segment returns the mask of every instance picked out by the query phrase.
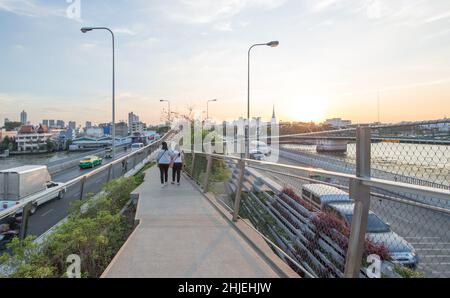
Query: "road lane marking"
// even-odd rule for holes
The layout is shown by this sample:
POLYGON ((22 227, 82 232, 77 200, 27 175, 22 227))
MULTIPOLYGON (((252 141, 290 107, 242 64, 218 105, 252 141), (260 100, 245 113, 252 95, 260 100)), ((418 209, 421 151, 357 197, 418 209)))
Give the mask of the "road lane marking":
POLYGON ((435 243, 431 242, 412 242, 409 244, 416 245, 450 245, 450 242, 433 242, 435 243))
POLYGON ((51 209, 41 215, 41 217, 43 217, 49 214, 55 210, 53 209, 51 209))
POLYGON ((417 237, 412 236, 408 237, 403 237, 406 239, 439 239, 442 237, 417 237))

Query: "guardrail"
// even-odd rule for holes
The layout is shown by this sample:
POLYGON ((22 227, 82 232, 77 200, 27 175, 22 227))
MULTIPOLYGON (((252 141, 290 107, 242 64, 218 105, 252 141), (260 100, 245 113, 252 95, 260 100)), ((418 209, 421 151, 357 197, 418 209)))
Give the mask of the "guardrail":
MULTIPOLYGON (((134 168, 157 150, 160 143, 170 137, 175 131, 170 131, 159 139, 138 150, 117 159, 105 165, 99 167, 84 175, 75 178, 53 189, 56 191, 65 191, 70 190, 81 200, 86 197, 86 182, 95 177, 101 180, 101 182, 93 181, 93 184, 102 184, 94 186, 100 186, 117 177, 121 177, 129 171, 134 168)), ((23 240, 27 234, 30 211, 34 203, 40 199, 39 194, 34 194, 23 200, 15 206, 0 212, 0 220, 22 213, 22 221, 19 236, 23 240)))
POLYGON ((354 174, 336 172, 314 168, 259 161, 233 156, 185 150, 186 154, 186 172, 206 191, 211 190, 211 181, 223 165, 216 165, 216 161, 226 164, 232 173, 226 180, 227 189, 226 194, 219 192, 222 201, 232 211, 234 220, 244 218, 249 220, 279 253, 290 265, 294 264, 305 276, 328 277, 347 277, 374 276, 371 265, 380 264, 379 275, 397 277, 413 275, 437 277, 450 277, 447 266, 450 255, 450 210, 433 204, 433 200, 450 202, 450 190, 405 183, 371 177, 371 137, 370 128, 361 127, 356 130, 356 170, 354 174), (331 186, 349 191, 333 202, 317 203, 311 194, 306 199, 304 187, 307 183, 316 185, 318 194, 327 192, 331 186), (320 181, 310 178, 309 174, 332 177, 344 182, 339 185, 320 181), (396 194, 406 194, 420 198, 427 198, 428 204, 396 194), (389 195, 379 192, 381 190, 389 191, 389 195), (278 182, 262 177, 270 177, 278 180, 278 182))

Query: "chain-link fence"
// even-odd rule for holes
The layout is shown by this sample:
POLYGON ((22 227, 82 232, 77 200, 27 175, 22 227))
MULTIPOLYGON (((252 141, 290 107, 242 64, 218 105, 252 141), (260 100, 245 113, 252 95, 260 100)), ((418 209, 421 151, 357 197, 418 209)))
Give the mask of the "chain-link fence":
MULTIPOLYGON (((207 187, 236 215, 238 209, 240 217, 250 222, 266 239, 276 252, 302 276, 331 277, 450 277, 450 230, 450 211, 447 207, 450 200, 450 192, 439 183, 425 184, 419 182, 423 177, 418 180, 404 181, 379 174, 385 172, 402 174, 405 178, 409 172, 398 167, 384 168, 378 166, 373 156, 383 147, 394 152, 401 151, 399 146, 389 147, 387 142, 372 142, 369 128, 361 128, 357 131, 346 130, 346 138, 354 138, 353 143, 346 142, 345 152, 336 153, 324 152, 309 152, 300 159, 282 155, 278 164, 252 160, 242 160, 238 157, 213 155, 201 153, 188 154, 186 160, 187 171, 191 174, 200 186, 204 187, 205 177, 214 175, 217 166, 213 166, 208 176, 208 160, 219 160, 229 169, 229 175, 223 177, 222 183, 211 189, 211 183, 207 187), (343 160, 343 154, 349 159, 347 170, 337 166, 336 160, 343 160)), ((434 153, 442 160, 446 160, 445 154, 434 153)), ((329 148, 335 148, 332 143, 323 142, 329 148)), ((284 150, 293 154, 300 155, 293 150, 284 150)), ((436 176, 442 180, 441 176, 440 171, 436 176)), ((404 154, 396 153, 400 158, 404 154)))

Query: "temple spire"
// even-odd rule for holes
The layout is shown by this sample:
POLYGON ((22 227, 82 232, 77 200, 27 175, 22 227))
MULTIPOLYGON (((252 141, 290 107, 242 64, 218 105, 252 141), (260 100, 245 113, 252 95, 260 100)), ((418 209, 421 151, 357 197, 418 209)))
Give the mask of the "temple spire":
POLYGON ((275 107, 273 104, 273 110, 272 119, 276 119, 275 111, 275 107))

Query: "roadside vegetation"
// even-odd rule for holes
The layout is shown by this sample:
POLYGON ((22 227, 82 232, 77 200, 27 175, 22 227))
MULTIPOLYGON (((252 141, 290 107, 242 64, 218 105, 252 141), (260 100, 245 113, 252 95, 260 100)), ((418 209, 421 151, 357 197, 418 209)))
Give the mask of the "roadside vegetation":
POLYGON ((68 220, 63 224, 57 227, 54 232, 47 237, 42 244, 37 244, 34 237, 27 237, 24 241, 20 241, 16 238, 8 246, 11 253, 5 253, 0 259, 0 263, 4 267, 12 269, 0 271, 0 277, 23 278, 52 278, 67 277, 67 268, 71 264, 67 262, 67 257, 74 254, 80 256, 81 262, 81 277, 90 278, 100 277, 113 258, 135 227, 134 217, 135 211, 135 205, 129 204, 131 192, 144 181, 144 171, 153 166, 155 163, 149 163, 134 176, 127 178, 120 178, 112 181, 105 185, 101 193, 86 200, 76 201, 72 204, 68 220))

